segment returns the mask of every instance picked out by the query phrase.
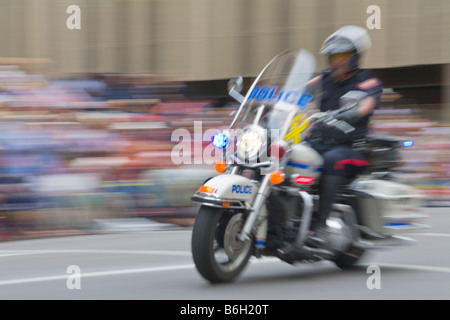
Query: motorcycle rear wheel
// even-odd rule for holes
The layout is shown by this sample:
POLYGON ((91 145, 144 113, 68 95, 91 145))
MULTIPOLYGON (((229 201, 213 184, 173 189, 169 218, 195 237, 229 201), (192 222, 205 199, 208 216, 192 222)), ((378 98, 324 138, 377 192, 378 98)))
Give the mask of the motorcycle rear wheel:
POLYGON ((249 240, 242 242, 238 238, 244 224, 244 215, 239 212, 217 208, 201 206, 198 213, 193 227, 191 244, 193 257, 195 265, 199 273, 207 280, 212 283, 221 283, 233 281, 243 270, 246 266, 253 251, 253 241, 249 240))

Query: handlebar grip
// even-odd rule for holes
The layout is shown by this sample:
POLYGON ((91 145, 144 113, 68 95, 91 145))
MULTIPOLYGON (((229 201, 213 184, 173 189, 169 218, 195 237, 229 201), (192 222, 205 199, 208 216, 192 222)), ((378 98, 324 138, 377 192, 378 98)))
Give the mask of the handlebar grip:
POLYGON ((338 120, 334 118, 336 111, 331 111, 333 112, 325 113, 320 119, 319 117, 318 122, 320 122, 327 126, 336 128, 337 129, 347 134, 355 130, 353 126, 346 122, 342 120, 338 120))

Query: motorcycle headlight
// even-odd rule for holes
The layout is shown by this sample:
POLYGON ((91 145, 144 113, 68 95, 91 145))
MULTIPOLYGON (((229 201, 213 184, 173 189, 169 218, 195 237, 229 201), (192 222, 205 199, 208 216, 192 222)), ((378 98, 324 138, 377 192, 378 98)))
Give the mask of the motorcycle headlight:
POLYGON ((254 127, 243 131, 241 135, 238 136, 238 140, 236 146, 237 156, 241 159, 255 160, 262 149, 265 145, 264 129, 258 127, 254 127))

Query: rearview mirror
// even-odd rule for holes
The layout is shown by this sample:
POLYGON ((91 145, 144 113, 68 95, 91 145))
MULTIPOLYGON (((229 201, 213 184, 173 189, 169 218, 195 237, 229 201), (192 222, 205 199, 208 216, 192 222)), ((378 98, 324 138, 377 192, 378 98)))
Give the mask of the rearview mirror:
POLYGON ((243 87, 243 77, 241 76, 237 76, 239 77, 234 77, 229 80, 228 83, 228 91, 229 95, 239 102, 241 103, 244 101, 244 97, 240 92, 242 91, 243 87))
POLYGON ((234 77, 229 80, 228 83, 228 91, 230 91, 234 88, 236 92, 241 92, 243 88, 243 77, 241 76, 237 76, 239 77, 234 77))

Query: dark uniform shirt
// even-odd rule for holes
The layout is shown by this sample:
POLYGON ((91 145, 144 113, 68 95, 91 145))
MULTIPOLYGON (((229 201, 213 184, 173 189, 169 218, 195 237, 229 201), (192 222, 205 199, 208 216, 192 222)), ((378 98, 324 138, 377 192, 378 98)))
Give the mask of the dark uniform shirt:
MULTIPOLYGON (((321 79, 323 93, 321 98, 320 111, 323 112, 340 108, 340 97, 341 97, 350 91, 355 90, 366 92, 368 96, 372 96, 376 101, 377 105, 381 102, 382 84, 380 80, 374 76, 373 72, 369 70, 363 70, 359 69, 352 77, 340 82, 334 82, 327 68, 318 74, 321 79)), ((349 142, 364 136, 367 131, 370 114, 360 119, 356 123, 352 124, 355 128, 353 132, 346 134, 334 128, 318 126, 313 129, 313 131, 319 131, 325 140, 332 141, 336 143, 349 142)))

